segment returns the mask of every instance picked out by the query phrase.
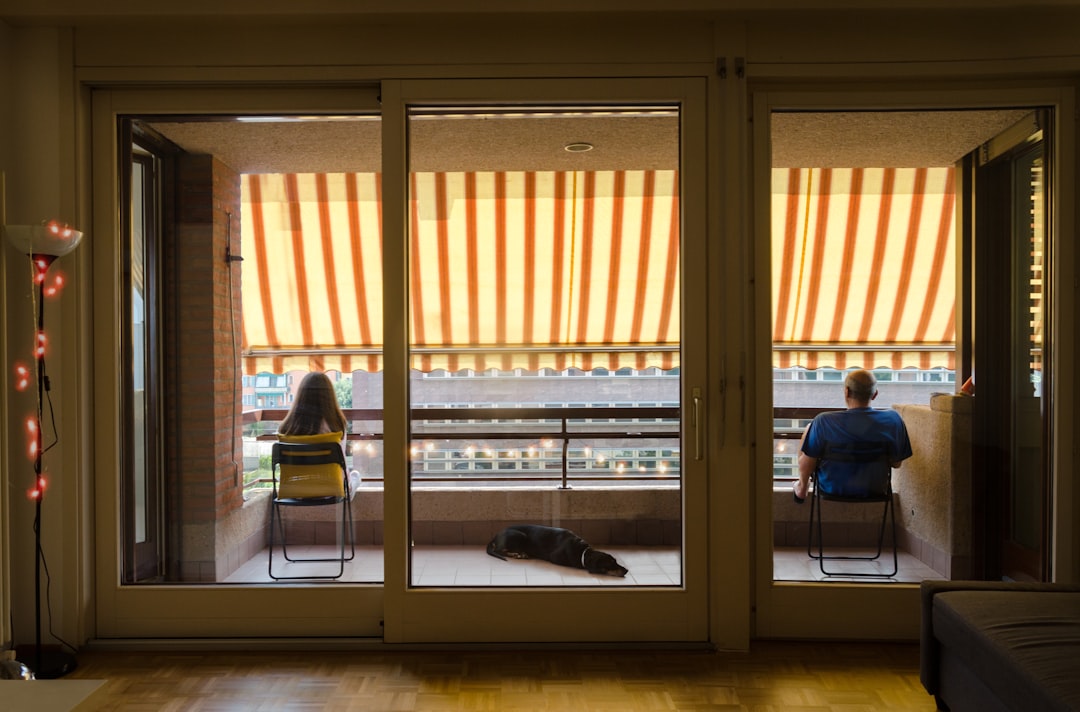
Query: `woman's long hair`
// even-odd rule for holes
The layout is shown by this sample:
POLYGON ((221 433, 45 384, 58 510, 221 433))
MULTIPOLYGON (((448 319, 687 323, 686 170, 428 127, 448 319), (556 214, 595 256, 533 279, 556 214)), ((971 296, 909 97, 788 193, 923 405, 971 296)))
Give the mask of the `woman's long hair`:
POLYGON ((304 376, 298 388, 296 397, 290 411, 279 425, 278 433, 286 435, 313 435, 326 432, 346 431, 347 421, 339 405, 333 384, 323 372, 311 372, 304 376), (324 423, 328 430, 324 430, 324 423))

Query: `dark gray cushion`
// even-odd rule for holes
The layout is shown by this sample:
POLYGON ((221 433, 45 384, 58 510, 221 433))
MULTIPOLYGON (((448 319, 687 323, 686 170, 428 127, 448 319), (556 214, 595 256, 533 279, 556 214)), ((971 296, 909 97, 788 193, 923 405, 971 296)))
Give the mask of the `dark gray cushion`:
POLYGON ((939 592, 933 597, 932 614, 933 635, 940 645, 964 656, 969 667, 1010 708, 1020 710, 1080 710, 1080 592, 966 591, 939 592))

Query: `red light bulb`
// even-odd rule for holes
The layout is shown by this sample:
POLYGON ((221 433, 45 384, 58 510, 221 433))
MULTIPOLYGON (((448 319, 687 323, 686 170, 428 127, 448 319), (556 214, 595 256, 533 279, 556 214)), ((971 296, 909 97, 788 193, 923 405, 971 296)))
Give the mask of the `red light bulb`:
POLYGON ((28 368, 21 364, 16 364, 14 368, 15 374, 15 381, 14 386, 17 391, 25 391, 29 385, 30 379, 30 372, 28 368))
POLYGON ((38 427, 38 419, 32 416, 26 419, 26 432, 29 441, 26 448, 27 455, 32 459, 37 459, 41 440, 40 435, 40 431, 38 427))
POLYGON ((60 289, 64 286, 64 280, 62 275, 56 274, 51 285, 44 287, 43 292, 45 297, 52 297, 59 293, 60 289))
POLYGON ((46 335, 44 331, 38 331, 37 334, 37 346, 35 352, 38 357, 44 356, 45 352, 45 348, 47 341, 46 335))
POLYGON ((40 257, 33 259, 33 263, 36 269, 34 279, 35 283, 39 284, 43 283, 50 264, 49 260, 40 257))

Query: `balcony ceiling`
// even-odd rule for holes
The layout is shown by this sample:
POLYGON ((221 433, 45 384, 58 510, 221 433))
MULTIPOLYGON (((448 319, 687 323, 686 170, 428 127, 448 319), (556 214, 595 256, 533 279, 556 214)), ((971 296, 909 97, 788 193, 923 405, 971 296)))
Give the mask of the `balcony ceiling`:
MULTIPOLYGON (((606 116, 583 117, 461 118, 415 121, 411 128, 411 168, 417 171, 573 170, 676 169, 678 130, 675 116, 606 116), (568 153, 563 147, 574 142, 590 142, 595 149, 582 153, 568 153)), ((972 110, 968 111, 778 113, 773 115, 773 167, 945 167, 1021 119, 1027 112, 1015 110, 972 110)), ((349 120, 264 122, 228 121, 154 122, 152 127, 188 152, 213 155, 241 173, 373 172, 380 170, 380 128, 378 120, 349 120)))

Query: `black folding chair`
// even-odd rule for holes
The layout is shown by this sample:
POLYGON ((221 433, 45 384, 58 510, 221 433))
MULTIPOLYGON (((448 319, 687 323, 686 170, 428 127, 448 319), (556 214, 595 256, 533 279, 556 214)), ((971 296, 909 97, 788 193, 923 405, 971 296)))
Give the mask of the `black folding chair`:
POLYGON ((350 561, 355 557, 354 529, 350 503, 351 498, 343 451, 339 443, 291 443, 279 442, 272 446, 272 490, 268 573, 274 580, 295 579, 336 579, 342 577, 345 562, 350 561), (327 558, 303 558, 288 555, 285 528, 279 507, 307 507, 341 505, 340 556, 327 558), (282 554, 288 562, 312 563, 338 561, 338 572, 333 575, 312 575, 280 576, 273 573, 273 560, 275 544, 275 530, 280 533, 282 554), (347 540, 350 550, 347 557, 345 550, 347 540))
POLYGON ((859 463, 854 479, 850 484, 853 489, 865 491, 866 495, 832 494, 822 491, 817 470, 813 473, 810 507, 810 529, 808 539, 808 556, 818 561, 822 573, 827 576, 878 577, 893 577, 898 571, 897 536, 891 477, 891 464, 887 445, 879 441, 839 445, 828 443, 821 461, 859 463), (844 555, 826 555, 823 539, 822 501, 829 501, 853 504, 883 504, 883 510, 879 528, 876 554, 872 556, 844 555), (891 520, 893 567, 891 573, 877 572, 858 572, 827 570, 824 562, 841 560, 869 562, 879 560, 883 550, 887 519, 891 520), (817 553, 813 552, 816 533, 817 553))

